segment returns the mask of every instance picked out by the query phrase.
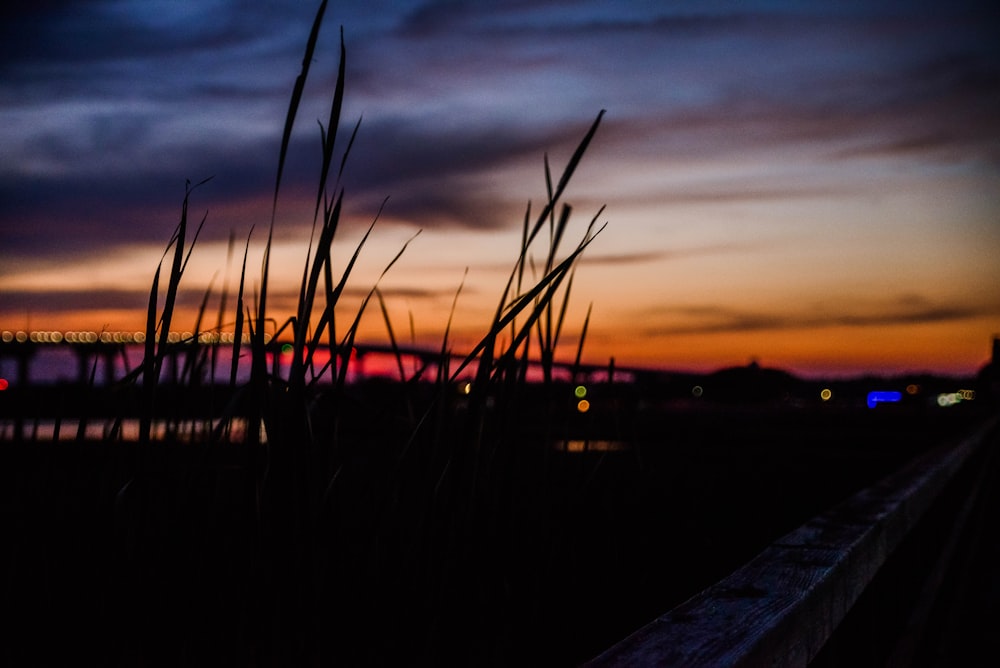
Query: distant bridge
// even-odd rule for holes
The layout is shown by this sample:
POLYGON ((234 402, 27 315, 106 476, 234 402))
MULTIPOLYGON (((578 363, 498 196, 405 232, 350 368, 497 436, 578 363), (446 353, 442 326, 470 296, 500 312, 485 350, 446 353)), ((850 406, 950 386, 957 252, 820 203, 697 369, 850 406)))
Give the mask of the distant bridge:
MULTIPOLYGON (((76 358, 77 382, 87 384, 96 365, 99 361, 103 366, 105 380, 115 378, 116 360, 127 360, 126 349, 146 345, 145 332, 111 331, 20 331, 2 330, 0 334, 0 360, 13 358, 16 362, 16 383, 23 387, 31 384, 31 361, 39 351, 58 348, 70 350, 76 358)), ((417 346, 355 343, 351 352, 356 374, 365 375, 363 358, 373 355, 394 358, 397 354, 407 360, 417 360, 422 367, 436 367, 441 361, 441 351, 417 346)), ((199 348, 230 348, 237 342, 233 332, 169 332, 167 337, 168 349, 164 353, 169 359, 168 367, 176 368, 177 358, 199 348)), ((664 373, 643 369, 614 367, 613 359, 609 365, 575 364, 564 362, 553 362, 553 368, 564 374, 575 372, 581 380, 611 379, 633 380, 640 376, 659 377, 664 373)), ((275 339, 265 333, 266 351, 275 356, 275 369, 282 355, 290 353, 291 340, 275 339)), ((456 353, 448 353, 451 360, 464 360, 467 355, 456 353)), ((250 341, 249 333, 241 336, 241 345, 248 345, 250 341)), ((532 361, 532 366, 539 366, 540 362, 532 361)))

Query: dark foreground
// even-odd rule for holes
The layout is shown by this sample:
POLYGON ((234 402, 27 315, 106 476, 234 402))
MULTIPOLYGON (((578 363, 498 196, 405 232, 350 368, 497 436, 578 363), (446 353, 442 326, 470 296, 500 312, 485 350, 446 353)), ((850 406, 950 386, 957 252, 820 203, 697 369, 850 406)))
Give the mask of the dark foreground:
POLYGON ((732 571, 778 537, 933 446, 967 431, 983 416, 980 410, 878 409, 750 409, 731 406, 709 410, 632 414, 627 450, 558 453, 538 442, 519 447, 545 450, 543 470, 516 466, 539 459, 506 457, 508 475, 490 505, 468 509, 472 521, 430 521, 436 514, 407 507, 404 492, 382 485, 379 475, 359 476, 337 487, 312 525, 321 528, 307 550, 285 560, 261 547, 256 493, 245 450, 235 445, 155 444, 140 458, 130 443, 1 443, 0 458, 4 627, 1 662, 8 665, 92 664, 110 666, 339 664, 344 665, 574 665, 599 653, 634 629, 732 571), (290 599, 305 603, 293 616, 283 616, 290 599))

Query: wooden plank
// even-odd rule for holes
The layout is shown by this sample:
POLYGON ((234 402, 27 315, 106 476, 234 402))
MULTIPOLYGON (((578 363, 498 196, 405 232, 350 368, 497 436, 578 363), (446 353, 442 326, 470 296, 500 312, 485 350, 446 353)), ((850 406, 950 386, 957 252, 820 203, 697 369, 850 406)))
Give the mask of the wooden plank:
POLYGON ((783 537, 734 573, 633 633, 588 663, 590 667, 619 666, 805 666, 815 656, 897 546, 973 454, 978 451, 997 422, 995 418, 970 437, 927 453, 907 466, 783 537))

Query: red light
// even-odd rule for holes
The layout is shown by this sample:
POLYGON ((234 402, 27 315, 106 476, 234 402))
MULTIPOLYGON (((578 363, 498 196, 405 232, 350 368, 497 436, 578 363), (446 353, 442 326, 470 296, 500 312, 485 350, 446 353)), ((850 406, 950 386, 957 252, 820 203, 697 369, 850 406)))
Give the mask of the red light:
POLYGON ((9 385, 8 381, 4 378, 0 378, 0 391, 4 391, 4 390, 8 389, 9 385))

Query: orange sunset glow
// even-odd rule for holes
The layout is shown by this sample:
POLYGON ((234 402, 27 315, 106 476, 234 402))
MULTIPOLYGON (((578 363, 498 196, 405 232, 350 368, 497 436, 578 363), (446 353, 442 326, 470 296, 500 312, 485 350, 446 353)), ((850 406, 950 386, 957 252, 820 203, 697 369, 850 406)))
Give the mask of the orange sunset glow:
MULTIPOLYGON (((962 3, 846 3, 747 3, 650 7, 642 3, 449 7, 406 1, 371 12, 369 2, 333 6, 327 19, 344 25, 347 77, 340 147, 361 120, 343 175, 345 217, 334 243, 334 258, 344 266, 374 219, 341 305, 347 318, 377 281, 398 338, 432 349, 439 347, 460 285, 450 336, 454 349, 474 346, 488 326, 518 252, 525 206, 537 213, 545 203, 545 157, 557 177, 599 110, 607 111, 564 197, 574 211, 564 248, 572 249, 593 217, 604 229, 583 255, 574 278, 562 350, 571 360, 588 307, 592 309, 582 356, 595 364, 703 371, 755 361, 807 376, 924 372, 972 375, 989 360, 991 338, 1000 332, 1000 104, 995 15, 962 3), (406 251, 380 280, 384 268, 407 243, 406 251)), ((53 9, 26 10, 8 30, 22 35, 5 60, 0 132, 6 153, 0 173, 0 329, 142 331, 154 273, 179 218, 185 183, 214 177, 190 195, 191 224, 206 220, 183 280, 174 328, 191 328, 206 290, 213 314, 223 289, 234 292, 248 239, 247 294, 258 287, 285 106, 299 63, 302 37, 314 7, 256 8, 244 23, 220 20, 235 7, 116 7, 98 3, 79 16, 53 9), (174 25, 201 26, 180 36, 174 25)), ((319 137, 339 56, 334 30, 320 38, 277 205, 269 289, 269 316, 276 328, 291 315, 309 250, 319 137)), ((388 336, 380 309, 370 305, 359 331, 365 341, 384 342, 388 336)))

